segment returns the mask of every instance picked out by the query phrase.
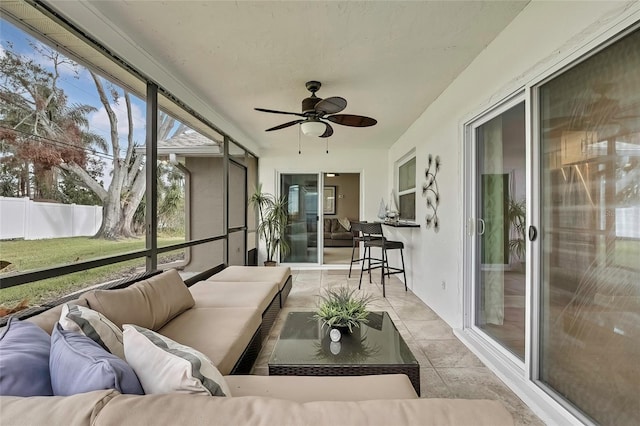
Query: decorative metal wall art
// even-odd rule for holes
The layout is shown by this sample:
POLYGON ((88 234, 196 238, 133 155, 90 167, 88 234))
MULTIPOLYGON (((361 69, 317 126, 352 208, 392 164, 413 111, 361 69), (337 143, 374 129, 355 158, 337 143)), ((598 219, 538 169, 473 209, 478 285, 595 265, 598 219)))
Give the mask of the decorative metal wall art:
POLYGON ((428 165, 425 171, 426 182, 422 185, 422 195, 426 198, 427 212, 425 219, 427 228, 433 227, 435 232, 439 232, 439 219, 437 215, 438 207, 440 203, 440 199, 439 188, 436 179, 437 174, 439 171, 441 163, 439 156, 434 157, 429 153, 428 160, 428 165))

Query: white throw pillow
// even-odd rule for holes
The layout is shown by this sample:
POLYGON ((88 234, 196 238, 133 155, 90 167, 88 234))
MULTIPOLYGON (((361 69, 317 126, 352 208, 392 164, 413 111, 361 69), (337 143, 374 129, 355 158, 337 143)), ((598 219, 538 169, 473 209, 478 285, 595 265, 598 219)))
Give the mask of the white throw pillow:
POLYGON ((106 317, 98 312, 86 307, 73 304, 65 304, 62 308, 59 323, 63 330, 77 332, 90 338, 101 346, 106 350, 124 360, 125 359, 123 341, 123 333, 117 326, 106 317))
POLYGON ((348 231, 349 231, 351 230, 351 226, 350 221, 348 218, 344 217, 345 218, 339 218, 338 221, 342 227, 348 231))
POLYGON ((126 360, 134 370, 139 379, 146 394, 184 393, 195 394, 203 394, 215 396, 231 396, 230 390, 223 376, 207 356, 194 349, 176 342, 153 331, 131 324, 124 324, 124 348, 126 360))

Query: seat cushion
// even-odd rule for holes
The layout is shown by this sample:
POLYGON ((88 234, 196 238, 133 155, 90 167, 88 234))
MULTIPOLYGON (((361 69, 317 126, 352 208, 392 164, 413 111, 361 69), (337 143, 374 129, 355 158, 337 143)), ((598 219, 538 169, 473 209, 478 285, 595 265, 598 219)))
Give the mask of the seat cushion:
POLYGON ((159 333, 179 343, 193 348, 201 352, 209 358, 223 375, 229 374, 259 328, 261 324, 261 312, 256 308, 193 308, 184 312, 160 329, 159 333))
POLYGON ((234 396, 256 396, 278 398, 300 402, 323 401, 356 401, 380 399, 414 399, 418 397, 408 377, 402 373, 393 375, 351 376, 272 376, 240 375, 226 376, 225 378, 234 396))
POLYGON ((157 330, 173 318, 193 306, 195 302, 188 289, 180 277, 177 271, 172 269, 143 281, 137 282, 126 288, 113 290, 97 290, 86 293, 81 297, 87 300, 90 308, 102 313, 120 328, 124 323, 138 325, 148 329, 157 330))
POLYGON ((261 313, 265 311, 278 292, 278 287, 276 283, 272 282, 227 282, 201 281, 190 287, 189 289, 195 301, 195 308, 206 307, 237 307, 258 308, 261 313))
POLYGON ((331 234, 331 238, 335 240, 347 240, 351 241, 353 238, 353 234, 350 232, 336 232, 331 234))
POLYGON ((269 267, 259 266, 235 266, 230 266, 218 273, 207 279, 207 281, 238 282, 272 281, 277 283, 279 292, 283 289, 288 278, 291 274, 290 268, 282 266, 269 267))

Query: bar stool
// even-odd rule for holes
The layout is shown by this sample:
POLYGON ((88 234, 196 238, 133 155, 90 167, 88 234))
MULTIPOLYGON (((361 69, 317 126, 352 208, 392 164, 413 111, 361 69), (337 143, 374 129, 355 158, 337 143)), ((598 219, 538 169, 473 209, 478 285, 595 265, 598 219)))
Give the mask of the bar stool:
POLYGON ((359 245, 363 240, 361 231, 360 222, 351 222, 351 231, 353 235, 352 249, 351 260, 348 277, 350 278, 352 270, 353 263, 359 262, 364 260, 364 257, 360 257, 356 259, 354 259, 355 252, 355 248, 360 246, 359 245))
POLYGON ((383 297, 386 297, 385 286, 385 277, 394 274, 402 273, 404 278, 405 290, 407 292, 407 282, 403 254, 404 244, 400 241, 394 241, 388 240, 384 237, 381 223, 377 222, 360 222, 360 230, 364 244, 363 263, 360 276, 359 289, 361 288, 361 282, 363 273, 366 269, 369 274, 369 280, 371 283, 371 270, 381 268, 381 278, 383 289, 383 297), (400 250, 402 264, 402 268, 389 267, 387 250, 400 250), (371 247, 381 248, 381 259, 371 257, 371 247), (367 261, 367 267, 363 264, 367 261))

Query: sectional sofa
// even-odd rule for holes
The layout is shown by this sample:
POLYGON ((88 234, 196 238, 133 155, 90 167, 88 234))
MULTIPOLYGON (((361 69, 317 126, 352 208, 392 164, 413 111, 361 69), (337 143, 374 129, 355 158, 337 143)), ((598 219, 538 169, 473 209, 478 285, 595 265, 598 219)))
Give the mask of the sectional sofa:
MULTIPOLYGON (((135 324, 137 329, 152 330, 155 335, 199 351, 211 360, 221 375, 227 397, 185 393, 184 388, 174 393, 148 394, 147 377, 161 381, 161 368, 145 372, 145 380, 131 359, 146 395, 125 394, 114 389, 99 389, 63 396, 7 396, 6 390, 0 387, 0 425, 139 425, 143 424, 166 425, 190 424, 225 425, 300 425, 304 424, 325 425, 513 425, 512 417, 499 402, 485 400, 419 399, 406 375, 390 375, 347 377, 258 376, 248 374, 279 311, 285 304, 292 283, 289 267, 243 267, 231 266, 208 278, 185 283, 174 269, 132 283, 120 284, 114 288, 93 290, 25 319, 50 334, 59 335, 59 319, 75 305, 105 317, 118 327, 128 324, 135 324)), ((124 353, 128 362, 131 349, 127 347, 127 334, 133 326, 125 325, 124 353)), ((57 365, 50 364, 52 377, 57 365)), ((0 332, 0 345, 6 333, 0 332)), ((144 350, 135 357, 146 356, 144 350)))

